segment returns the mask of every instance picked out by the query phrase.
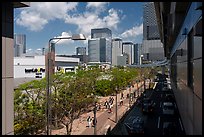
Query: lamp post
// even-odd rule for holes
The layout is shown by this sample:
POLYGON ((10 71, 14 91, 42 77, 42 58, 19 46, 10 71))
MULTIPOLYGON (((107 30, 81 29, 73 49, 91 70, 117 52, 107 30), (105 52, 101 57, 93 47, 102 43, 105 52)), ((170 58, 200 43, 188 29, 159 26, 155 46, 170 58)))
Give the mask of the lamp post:
POLYGON ((50 93, 51 89, 50 91, 51 84, 51 80, 50 65, 52 62, 52 68, 53 66, 53 60, 51 60, 51 41, 54 40, 68 39, 77 40, 86 40, 86 37, 82 34, 74 34, 74 35, 67 37, 61 37, 57 38, 59 37, 49 39, 48 47, 47 62, 46 78, 47 82, 46 99, 46 120, 47 132, 46 130, 47 135, 51 135, 50 123, 51 123, 50 119, 51 119, 50 107, 51 103, 50 98, 51 91, 50 93))
POLYGON ((117 123, 117 106, 118 108, 117 99, 117 92, 118 88, 117 85, 115 89, 116 91, 116 108, 115 119, 115 123, 117 123))
MULTIPOLYGON (((95 106, 94 106, 94 135, 97 135, 97 119, 96 119, 96 111, 97 111, 96 100, 95 100, 95 103, 94 104, 95 104, 95 106)), ((96 98, 95 98, 96 99, 96 98)))
POLYGON ((131 99, 130 101, 131 97, 130 98, 131 94, 131 84, 130 81, 128 86, 129 88, 129 109, 131 106, 131 99))

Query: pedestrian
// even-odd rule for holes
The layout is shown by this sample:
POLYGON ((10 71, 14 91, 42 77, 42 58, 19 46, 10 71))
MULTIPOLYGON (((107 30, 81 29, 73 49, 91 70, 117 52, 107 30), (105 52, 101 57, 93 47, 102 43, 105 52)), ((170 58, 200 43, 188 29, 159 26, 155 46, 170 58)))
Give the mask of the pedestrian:
POLYGON ((109 102, 110 102, 112 98, 110 96, 109 98, 109 102))
POLYGON ((112 104, 112 97, 110 97, 109 100, 109 104, 112 104))
POLYGON ((127 100, 129 98, 129 94, 127 94, 127 100))
POLYGON ((100 110, 98 108, 98 104, 96 104, 96 111, 100 110))
POLYGON ((133 100, 133 96, 131 92, 130 97, 130 102, 134 101, 133 100))
POLYGON ((111 104, 113 104, 114 98, 112 96, 111 100, 111 104))
POLYGON ((125 98, 124 97, 124 94, 122 92, 121 94, 121 99, 125 98))
POLYGON ((123 104, 123 100, 121 98, 120 100, 120 106, 124 105, 123 104))
POLYGON ((89 129, 91 126, 92 120, 90 116, 87 118, 88 125, 89 129))
POLYGON ((108 106, 108 101, 106 100, 104 104, 107 110, 108 106))
POLYGON ((111 104, 108 104, 109 108, 109 113, 112 113, 112 108, 111 110, 112 106, 111 104))
POLYGON ((101 110, 101 103, 99 103, 98 106, 98 110, 101 110))

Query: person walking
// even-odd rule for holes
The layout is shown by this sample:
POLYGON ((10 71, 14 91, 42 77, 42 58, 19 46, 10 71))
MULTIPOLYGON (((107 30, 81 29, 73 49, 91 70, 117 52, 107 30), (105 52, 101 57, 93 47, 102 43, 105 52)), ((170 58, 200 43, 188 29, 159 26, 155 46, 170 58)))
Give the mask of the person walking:
POLYGON ((127 95, 127 100, 129 97, 129 92, 127 95))
POLYGON ((109 107, 109 113, 112 113, 112 104, 109 103, 108 105, 109 107))
POLYGON ((104 104, 104 105, 106 108, 107 110, 108 108, 108 101, 106 100, 104 104))
POLYGON ((92 120, 90 116, 87 118, 88 125, 89 129, 91 126, 92 120))
POLYGON ((120 102, 120 106, 124 105, 123 104, 123 101, 121 97, 120 102))
POLYGON ((124 97, 123 91, 121 94, 121 99, 125 98, 124 97))

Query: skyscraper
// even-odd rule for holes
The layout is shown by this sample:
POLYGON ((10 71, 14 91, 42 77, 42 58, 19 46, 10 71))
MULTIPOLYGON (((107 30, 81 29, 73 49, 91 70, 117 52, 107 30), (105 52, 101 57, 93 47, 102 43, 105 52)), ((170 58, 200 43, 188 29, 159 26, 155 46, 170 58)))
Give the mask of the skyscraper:
POLYGON ((128 61, 127 61, 129 65, 133 64, 134 60, 133 44, 132 42, 123 42, 122 44, 123 50, 122 51, 124 55, 125 53, 127 57, 128 55, 128 61))
POLYGON ((154 4, 153 2, 148 2, 144 3, 144 9, 143 18, 144 16, 143 25, 143 39, 146 40, 160 39, 160 37, 159 33, 156 19, 156 15, 155 11, 154 4))
POLYGON ((86 55, 86 47, 77 47, 76 50, 76 55, 86 55))
POLYGON ((140 64, 140 62, 141 50, 142 44, 137 44, 139 43, 135 44, 134 45, 134 49, 133 47, 134 51, 134 60, 133 64, 138 65, 140 64))
POLYGON ((112 65, 118 65, 117 62, 117 57, 122 55, 122 39, 118 38, 116 38, 112 40, 112 65))
POLYGON ((106 62, 106 39, 104 38, 94 38, 96 39, 92 39, 88 40, 88 58, 89 62, 106 62))
MULTIPOLYGON (((112 59, 112 46, 111 48, 112 44, 112 33, 110 29, 106 28, 98 28, 96 29, 91 29, 91 37, 92 39, 97 38, 104 38, 105 40, 105 47, 105 51, 104 51, 100 53, 105 53, 104 55, 105 57, 105 61, 103 62, 106 62, 111 63, 112 59)), ((103 46, 99 46, 103 49, 103 46)), ((102 41, 104 41, 103 39, 101 42, 103 43, 102 41)), ((102 55, 101 56, 103 59, 102 55)))
POLYGON ((14 55, 15 57, 19 57, 26 53, 26 35, 24 34, 14 34, 14 55))
POLYGON ((144 16, 143 25, 143 36, 142 53, 144 58, 143 59, 147 61, 154 61, 163 60, 164 58, 164 54, 163 45, 161 42, 158 28, 156 18, 156 16, 154 4, 153 2, 148 2, 144 3, 144 9, 143 18, 144 16), (156 53, 157 55, 157 57, 155 59, 154 56, 156 53), (155 47, 158 50, 154 50, 155 47))

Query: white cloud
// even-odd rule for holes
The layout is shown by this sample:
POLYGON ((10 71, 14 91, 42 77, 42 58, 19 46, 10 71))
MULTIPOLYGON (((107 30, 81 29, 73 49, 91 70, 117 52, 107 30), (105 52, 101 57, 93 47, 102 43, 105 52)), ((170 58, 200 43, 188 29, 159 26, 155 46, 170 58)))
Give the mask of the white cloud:
POLYGON ((18 25, 23 26, 32 31, 38 31, 42 30, 47 23, 51 20, 60 19, 64 19, 67 14, 68 11, 76 10, 76 6, 79 4, 75 2, 68 2, 70 3, 64 2, 31 2, 30 7, 23 10, 22 11, 19 16, 18 18, 17 16, 16 22, 18 25))
MULTIPOLYGON (((59 39, 58 40, 56 39, 51 41, 55 43, 57 42, 57 44, 61 45, 59 44, 63 45, 66 44, 73 43, 73 40, 69 39, 63 39, 59 40, 59 39)), ((57 38, 71 37, 72 36, 71 32, 62 32, 60 36, 57 36, 53 38, 57 38)))
POLYGON ((87 2, 87 6, 85 7, 90 8, 99 8, 100 9, 105 8, 106 5, 110 3, 108 2, 87 2))
POLYGON ((127 30, 121 34, 121 37, 124 38, 136 37, 137 36, 143 34, 143 24, 139 25, 134 26, 132 29, 127 30))
POLYGON ((20 15, 16 17, 16 23, 21 26, 23 26, 32 31, 38 31, 42 30, 49 21, 57 19, 60 19, 65 21, 65 23, 73 24, 77 26, 77 31, 82 34, 89 35, 92 28, 98 28, 107 27, 111 29, 117 29, 117 27, 121 20, 119 14, 121 14, 123 10, 119 10, 111 9, 106 12, 108 8, 106 8, 109 3, 110 2, 88 2, 86 6, 87 11, 83 12, 84 13, 78 14, 72 13, 72 15, 68 15, 69 11, 73 11, 76 10, 78 3, 76 2, 31 2, 31 4, 29 8, 25 8, 20 14, 20 15), (98 15, 103 11, 105 14, 107 13, 107 15, 102 17, 98 15))
POLYGON ((109 3, 110 2, 87 2, 87 4, 86 8, 92 10, 94 11, 92 12, 99 14, 107 9, 107 7, 109 3))
POLYGON ((32 31, 37 31, 43 29, 44 25, 48 23, 49 22, 45 19, 41 18, 39 14, 33 11, 34 12, 30 12, 25 10, 21 12, 20 17, 21 18, 17 18, 16 23, 17 21, 17 24, 25 27, 31 30, 32 31))
POLYGON ((111 9, 107 12, 109 12, 109 15, 103 18, 103 20, 106 24, 108 27, 112 28, 117 29, 117 24, 119 23, 120 19, 116 10, 112 9, 111 9))
POLYGON ((78 26, 78 31, 83 34, 88 35, 90 34, 91 30, 91 29, 95 28, 99 28, 106 27, 110 29, 117 29, 117 26, 120 22, 120 18, 117 11, 115 9, 111 9, 108 11, 108 15, 104 17, 99 17, 98 13, 91 12, 87 11, 82 14, 69 16, 69 14, 66 18, 65 21, 67 23, 74 24, 78 26))
MULTIPOLYGON (((107 6, 110 2, 88 2, 86 6, 86 11, 80 14, 75 13, 69 14, 68 15, 69 11, 75 11, 77 7, 78 3, 74 2, 39 2, 41 3, 35 2, 31 2, 31 6, 30 7, 23 10, 22 11, 19 16, 16 17, 16 23, 19 25, 23 26, 32 31, 38 31, 42 30, 45 26, 47 24, 52 20, 59 19, 63 20, 68 24, 72 24, 77 26, 77 32, 75 33, 80 33, 84 34, 87 38, 87 40, 81 42, 85 43, 83 44, 88 44, 88 40, 90 37, 91 29, 95 28, 99 28, 106 27, 112 30, 116 30, 121 20, 121 19, 120 15, 124 12, 122 10, 118 10, 112 9, 107 10, 107 6), (99 16, 100 12, 104 12, 105 16, 99 16)), ((64 44, 69 43, 74 41, 71 40, 61 40, 57 43, 59 44, 64 44)), ((55 37, 71 36, 71 33, 63 32, 62 32, 61 36, 57 36, 55 37)), ((57 42, 57 40, 53 41, 57 42)))

